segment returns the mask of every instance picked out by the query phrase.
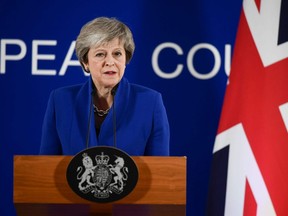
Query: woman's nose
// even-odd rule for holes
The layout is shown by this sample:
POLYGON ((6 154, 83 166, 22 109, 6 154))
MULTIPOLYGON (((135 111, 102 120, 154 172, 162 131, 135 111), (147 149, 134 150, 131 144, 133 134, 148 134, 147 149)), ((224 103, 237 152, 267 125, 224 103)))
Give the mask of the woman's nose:
POLYGON ((111 62, 106 61, 105 66, 114 66, 114 62, 110 61, 111 62))
POLYGON ((114 66, 114 61, 113 56, 109 55, 106 56, 105 66, 114 66))

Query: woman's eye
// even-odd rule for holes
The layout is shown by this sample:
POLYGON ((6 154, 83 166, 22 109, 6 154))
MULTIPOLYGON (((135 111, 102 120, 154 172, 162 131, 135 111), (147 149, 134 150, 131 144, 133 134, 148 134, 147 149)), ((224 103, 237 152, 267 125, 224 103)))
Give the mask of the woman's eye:
POLYGON ((115 52, 115 56, 121 56, 122 54, 122 52, 118 51, 120 52, 115 52))
POLYGON ((99 57, 104 57, 106 55, 103 53, 96 53, 96 55, 94 56, 99 57))

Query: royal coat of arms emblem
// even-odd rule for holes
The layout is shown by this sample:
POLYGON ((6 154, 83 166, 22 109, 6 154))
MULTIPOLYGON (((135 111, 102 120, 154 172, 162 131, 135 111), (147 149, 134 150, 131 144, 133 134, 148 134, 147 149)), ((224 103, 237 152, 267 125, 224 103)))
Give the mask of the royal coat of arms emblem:
POLYGON ((124 152, 118 149, 110 147, 95 147, 93 148, 87 149, 77 154, 71 161, 67 169, 66 177, 72 190, 82 197, 91 201, 100 202, 109 202, 118 200, 129 194, 135 188, 138 178, 138 172, 137 167, 132 158, 124 152))

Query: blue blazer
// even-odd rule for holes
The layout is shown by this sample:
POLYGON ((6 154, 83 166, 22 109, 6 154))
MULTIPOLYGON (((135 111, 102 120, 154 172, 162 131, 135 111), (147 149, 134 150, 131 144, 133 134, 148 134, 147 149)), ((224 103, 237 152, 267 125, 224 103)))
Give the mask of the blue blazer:
MULTIPOLYGON (((135 156, 149 155, 154 156, 169 156, 169 144, 170 136, 169 125, 165 108, 163 104, 161 93, 139 85, 129 83, 127 79, 123 77, 118 87, 114 100, 114 107, 116 115, 116 146, 130 155, 135 156)), ((44 118, 42 130, 42 137, 41 141, 40 154, 45 155, 74 155, 85 149, 87 146, 88 121, 92 94, 92 81, 91 77, 86 83, 53 90, 50 95, 46 112, 44 118)), ((97 146, 114 146, 113 117, 113 110, 112 108, 102 123, 100 133, 96 136, 94 112, 92 112, 88 147, 97 146)))

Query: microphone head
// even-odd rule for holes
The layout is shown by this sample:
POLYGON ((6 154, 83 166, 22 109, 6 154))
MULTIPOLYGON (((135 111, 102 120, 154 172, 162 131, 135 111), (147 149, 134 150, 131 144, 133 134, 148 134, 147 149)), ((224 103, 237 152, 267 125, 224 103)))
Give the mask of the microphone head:
POLYGON ((114 96, 116 95, 117 89, 119 84, 117 84, 117 85, 113 87, 111 91, 111 95, 114 96))
POLYGON ((113 88, 111 91, 111 95, 114 96, 115 96, 116 92, 117 91, 113 88))

